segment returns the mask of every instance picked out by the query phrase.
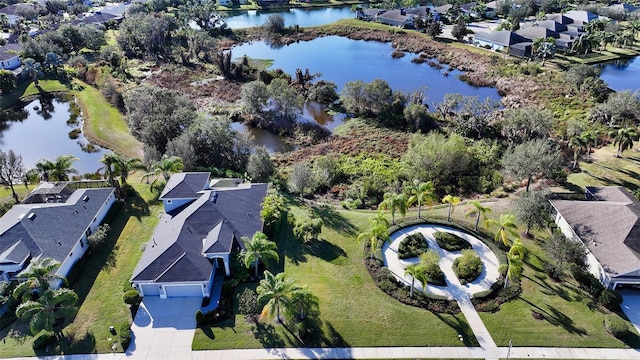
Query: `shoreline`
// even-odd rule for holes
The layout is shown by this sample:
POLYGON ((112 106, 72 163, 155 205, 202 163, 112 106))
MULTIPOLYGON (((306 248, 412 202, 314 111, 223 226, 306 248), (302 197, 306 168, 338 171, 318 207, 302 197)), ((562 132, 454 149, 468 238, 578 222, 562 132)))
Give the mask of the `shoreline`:
POLYGON ((271 5, 263 7, 253 3, 246 5, 240 5, 239 8, 231 8, 223 6, 219 6, 216 10, 222 13, 240 13, 248 11, 265 11, 263 12, 279 11, 291 9, 318 9, 336 7, 346 7, 348 6, 365 4, 365 2, 360 0, 346 0, 346 1, 322 3, 293 3, 278 5, 271 5))

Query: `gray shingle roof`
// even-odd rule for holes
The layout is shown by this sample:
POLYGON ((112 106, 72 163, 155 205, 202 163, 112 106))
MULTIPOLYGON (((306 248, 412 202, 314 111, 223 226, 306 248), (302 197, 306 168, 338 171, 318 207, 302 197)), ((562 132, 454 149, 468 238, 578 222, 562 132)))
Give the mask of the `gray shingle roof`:
POLYGON ((517 33, 505 30, 500 30, 498 31, 493 31, 489 32, 483 31, 479 31, 474 35, 474 39, 492 42, 498 44, 505 46, 509 46, 517 43, 526 42, 530 41, 517 33))
POLYGON ((262 222, 260 218, 261 205, 267 190, 268 184, 252 184, 248 186, 241 186, 237 188, 208 190, 202 191, 198 198, 186 206, 167 214, 163 214, 152 238, 147 245, 141 259, 132 275, 132 281, 178 282, 197 281, 207 281, 213 269, 212 260, 205 258, 204 253, 230 253, 234 245, 245 247, 239 239, 244 236, 251 238, 255 232, 262 230, 262 222))
POLYGON ((533 22, 526 22, 522 24, 522 28, 540 27, 545 28, 558 33, 569 30, 568 29, 567 25, 561 23, 554 20, 540 20, 533 22))
POLYGON ((208 187, 210 173, 206 172, 192 172, 188 173, 181 173, 173 174, 168 181, 160 196, 160 199, 194 199, 199 197, 202 190, 208 187))
POLYGON ((600 187, 589 189, 598 193, 604 200, 587 201, 551 200, 552 205, 565 219, 610 276, 614 277, 640 270, 640 203, 622 187, 600 187))
POLYGON ((68 257, 70 252, 96 217, 103 205, 113 192, 113 188, 102 188, 98 189, 78 189, 63 203, 39 204, 17 204, 0 219, 0 254, 7 255, 1 260, 15 262, 19 260, 23 260, 25 255, 33 257, 44 256, 62 262, 68 257))
POLYGON ((534 26, 526 28, 515 31, 517 34, 523 37, 532 41, 538 38, 549 38, 547 37, 559 38, 559 34, 546 28, 538 26, 534 26))
POLYGON ((23 47, 21 45, 12 43, 8 43, 0 47, 0 59, 1 61, 5 61, 13 58, 17 56, 18 56, 19 53, 23 51, 23 47))

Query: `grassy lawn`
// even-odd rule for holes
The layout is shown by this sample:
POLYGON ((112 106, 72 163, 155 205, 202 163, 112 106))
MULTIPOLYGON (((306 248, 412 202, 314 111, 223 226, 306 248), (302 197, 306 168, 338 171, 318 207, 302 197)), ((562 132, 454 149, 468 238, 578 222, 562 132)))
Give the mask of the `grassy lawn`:
POLYGON ((142 158, 143 156, 141 143, 131 135, 124 116, 115 107, 108 103, 100 92, 96 89, 79 80, 74 80, 76 90, 73 92, 82 110, 85 120, 84 132, 87 137, 91 141, 97 144, 108 148, 117 153, 130 158, 142 158))
POLYGON ((58 92, 64 92, 69 90, 69 86, 56 79, 43 79, 39 81, 39 85, 37 88, 33 82, 24 82, 18 85, 18 86, 12 93, 0 95, 0 108, 5 109, 11 107, 17 104, 19 101, 30 97, 37 96, 43 93, 58 92))
MULTIPOLYGON (((442 315, 405 305, 384 294, 373 282, 363 262, 363 243, 358 243, 355 238, 361 227, 365 226, 371 213, 364 212, 315 208, 325 222, 320 241, 310 245, 303 245, 292 237, 290 227, 284 227, 276 237, 282 262, 270 268, 277 271, 283 267, 288 276, 301 284, 306 284, 313 293, 319 297, 323 334, 317 337, 315 346, 462 346, 456 334, 462 333, 467 339, 474 339, 463 316, 442 315)), ((297 346, 301 345, 281 326, 275 326, 271 323, 254 325, 246 322, 243 316, 239 315, 223 323, 197 329, 192 347, 197 350, 212 349, 269 347, 274 346, 297 346)), ((297 205, 292 211, 297 216, 302 216, 306 209, 297 205)))
POLYGON ((582 172, 570 174, 568 178, 570 185, 582 187, 589 185, 599 186, 603 185, 618 186, 623 186, 632 191, 640 188, 640 153, 635 148, 624 152, 621 158, 615 158, 616 146, 608 145, 596 150, 591 155, 591 164, 584 161, 585 157, 583 154, 583 160, 579 164, 582 172))
MULTIPOLYGON (((157 223, 161 205, 149 205, 144 199, 149 199, 148 186, 135 184, 142 195, 128 199, 125 205, 112 213, 110 233, 104 247, 92 255, 81 269, 81 275, 73 286, 80 298, 77 312, 73 317, 72 322, 61 331, 63 335, 56 348, 51 349, 50 353, 66 354, 73 353, 110 353, 112 342, 107 339, 118 339, 109 333, 109 325, 118 328, 120 324, 131 320, 130 312, 122 300, 123 288, 127 283, 142 253, 141 247, 150 237, 157 223)), ((6 333, 15 329, 28 334, 28 325, 23 321, 18 321, 0 332, 0 336, 4 341, 0 346, 0 357, 33 356, 34 352, 31 346, 32 336, 8 337, 6 333)), ((44 355, 44 353, 38 353, 34 355, 44 355)))

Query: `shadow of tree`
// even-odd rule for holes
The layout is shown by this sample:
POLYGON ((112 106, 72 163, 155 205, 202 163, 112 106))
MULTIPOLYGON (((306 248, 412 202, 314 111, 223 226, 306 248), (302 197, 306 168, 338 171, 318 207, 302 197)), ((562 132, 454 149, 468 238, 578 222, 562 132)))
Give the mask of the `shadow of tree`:
POLYGON ((255 338, 259 340, 263 347, 267 348, 280 347, 284 347, 285 343, 278 333, 273 325, 269 324, 263 324, 259 322, 251 327, 251 330, 255 338))
POLYGON ((328 333, 326 335, 326 343, 331 347, 352 347, 334 327, 331 322, 326 321, 326 324, 328 333))
POLYGON ((522 276, 524 277, 540 286, 542 288, 541 292, 547 295, 556 296, 560 297, 566 301, 574 301, 574 298, 569 294, 567 290, 560 286, 554 286, 548 283, 547 280, 540 279, 536 277, 531 277, 524 275, 522 276))
POLYGON ((87 349, 94 349, 92 353, 95 353, 96 340, 93 334, 89 332, 85 332, 82 336, 78 337, 73 334, 66 334, 61 337, 58 341, 58 353, 82 353, 87 351, 87 349))
POLYGON ((311 206, 311 211, 322 219, 324 223, 324 225, 334 230, 339 232, 344 233, 350 236, 356 236, 358 228, 333 208, 324 204, 319 206, 311 206))
POLYGON ((574 334, 583 335, 587 335, 586 330, 579 328, 575 326, 573 320, 560 311, 555 308, 551 306, 548 306, 548 311, 533 303, 527 300, 520 297, 521 300, 528 304, 532 307, 536 309, 535 311, 543 316, 546 321, 555 326, 560 326, 570 333, 574 334))
POLYGON ((302 245, 302 248, 304 252, 319 258, 328 262, 332 261, 340 257, 348 257, 347 253, 340 247, 323 239, 312 241, 310 243, 302 245))
POLYGON ((465 346, 470 347, 475 347, 480 345, 475 335, 469 325, 460 318, 460 316, 450 316, 435 312, 433 314, 441 321, 453 329, 458 333, 456 334, 462 335, 462 341, 465 346))

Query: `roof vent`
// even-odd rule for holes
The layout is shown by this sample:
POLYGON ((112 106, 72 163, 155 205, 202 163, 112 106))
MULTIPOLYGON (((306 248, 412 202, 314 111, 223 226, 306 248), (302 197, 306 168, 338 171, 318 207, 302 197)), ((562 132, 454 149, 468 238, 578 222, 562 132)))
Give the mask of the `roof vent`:
POLYGON ((211 202, 215 204, 217 201, 218 196, 218 192, 212 192, 211 195, 211 199, 210 197, 211 202))
POLYGON ((33 221, 36 217, 36 214, 32 212, 32 214, 31 212, 28 216, 28 219, 33 221))
POLYGON ((82 199, 84 202, 88 202, 89 200, 89 198, 86 194, 82 199))

